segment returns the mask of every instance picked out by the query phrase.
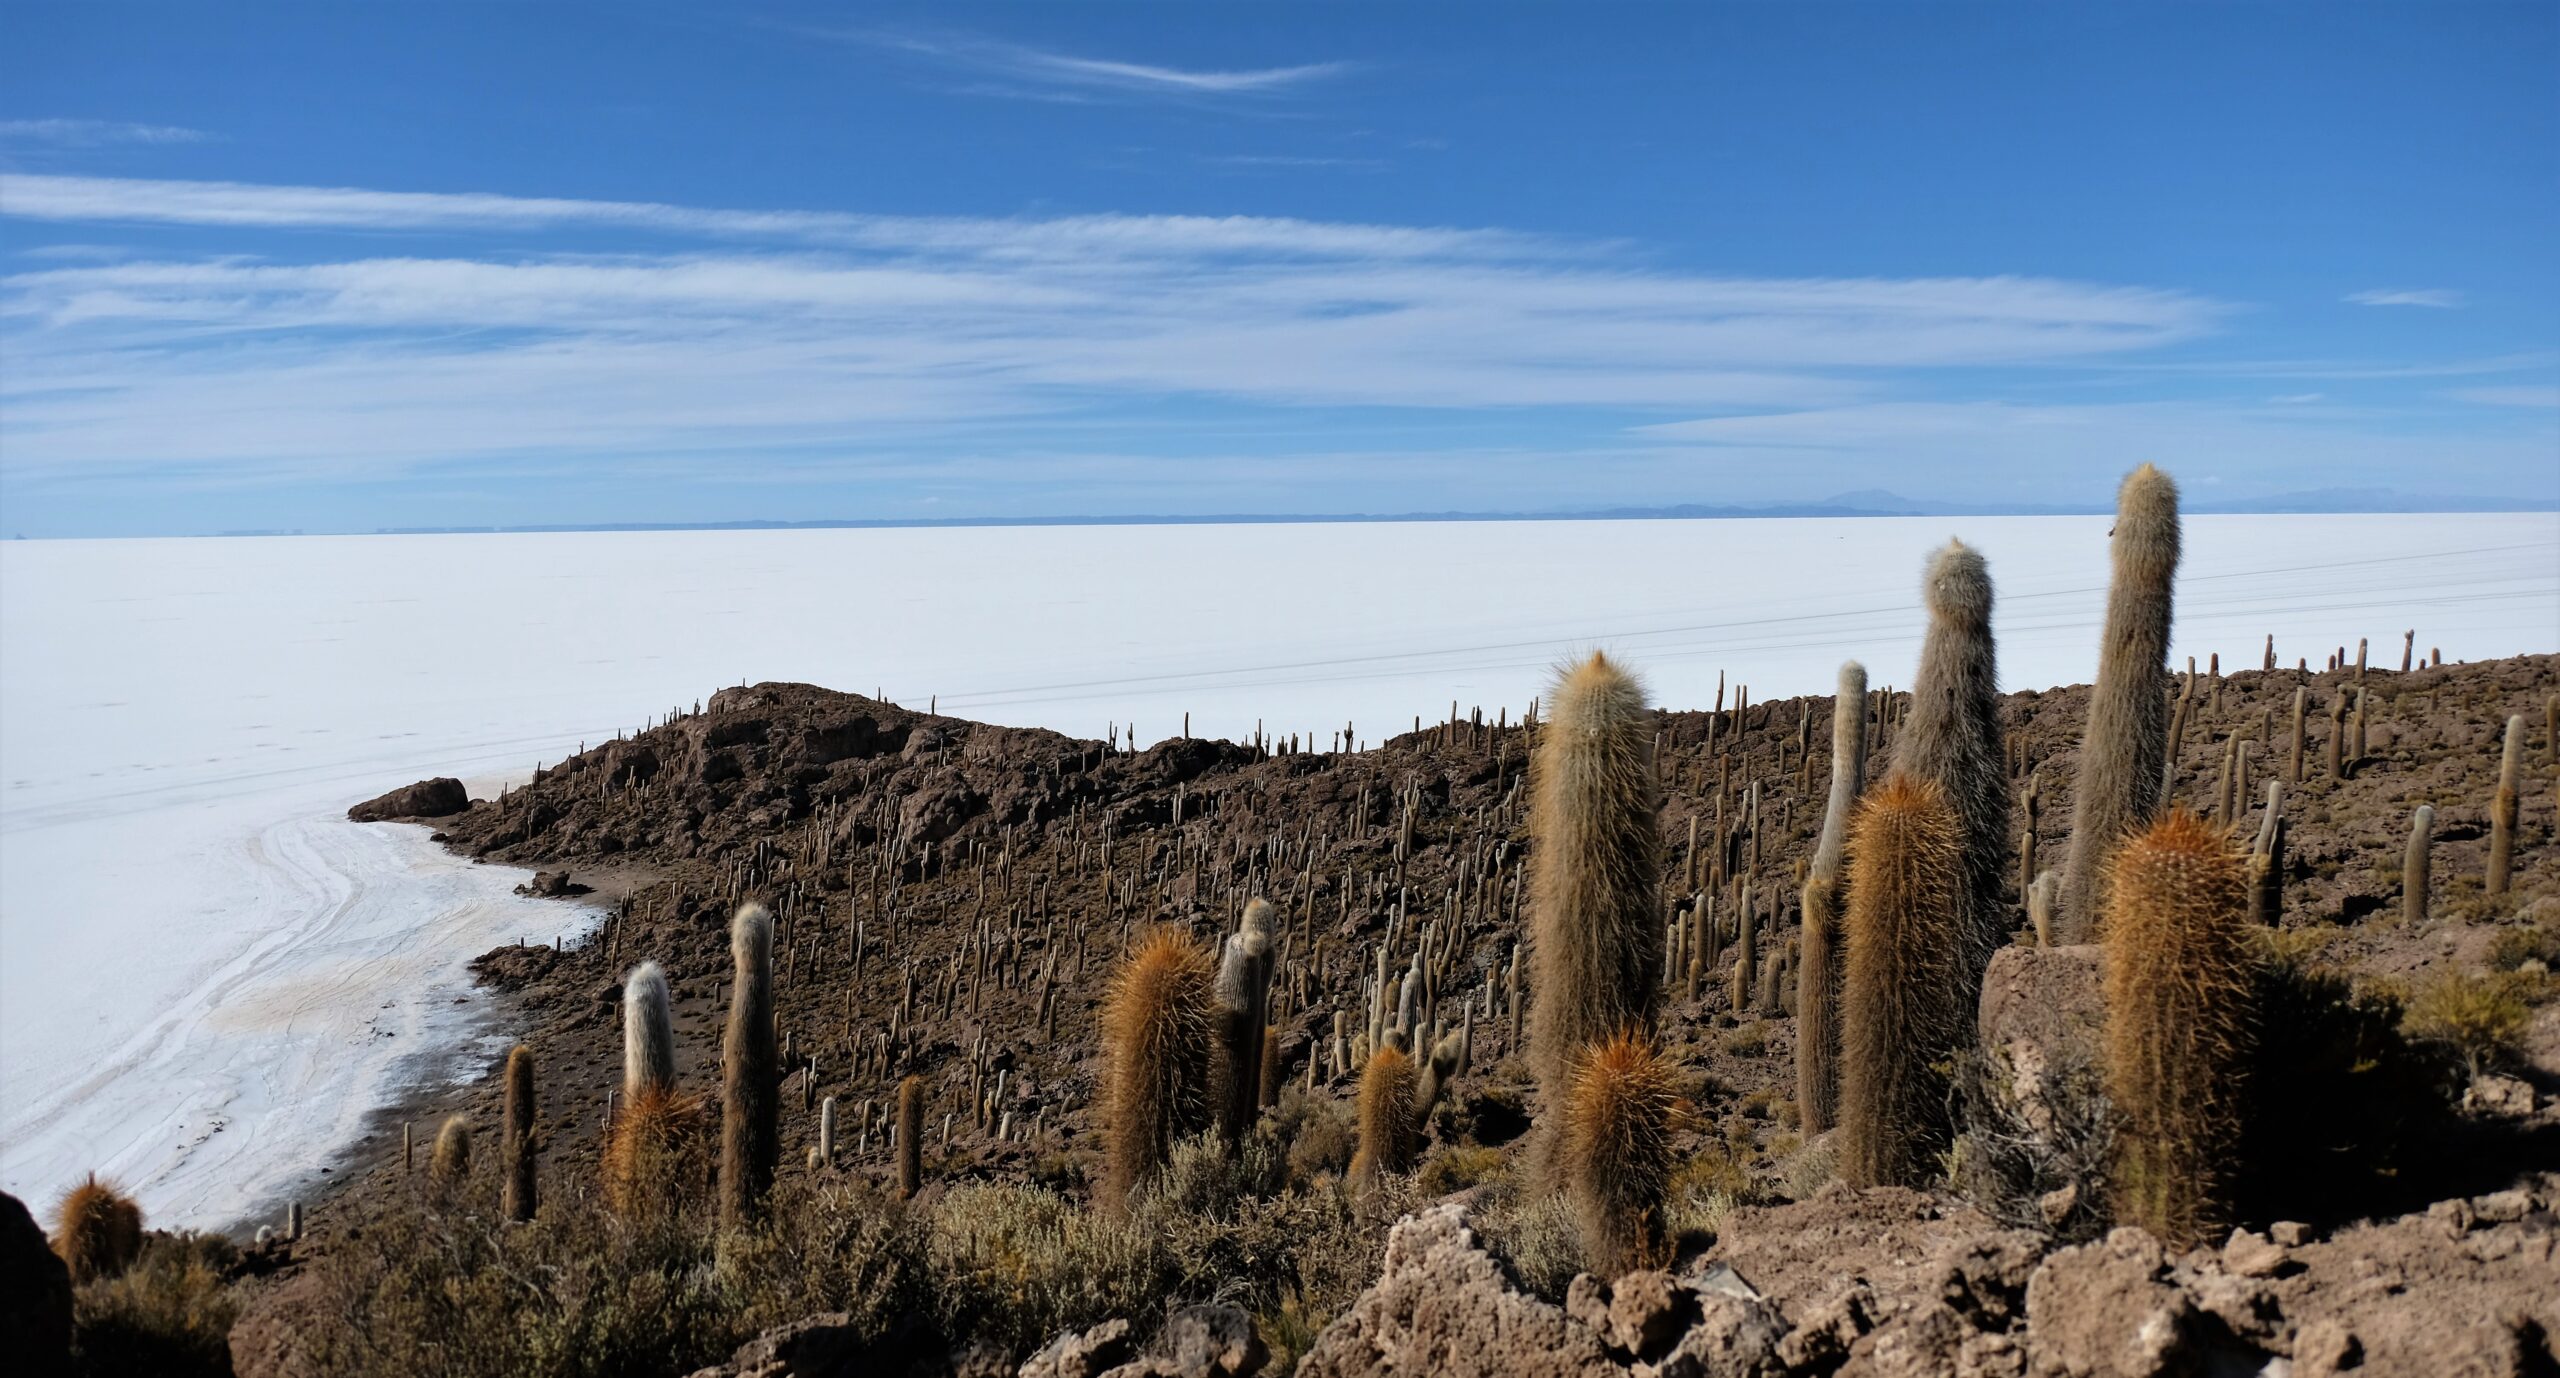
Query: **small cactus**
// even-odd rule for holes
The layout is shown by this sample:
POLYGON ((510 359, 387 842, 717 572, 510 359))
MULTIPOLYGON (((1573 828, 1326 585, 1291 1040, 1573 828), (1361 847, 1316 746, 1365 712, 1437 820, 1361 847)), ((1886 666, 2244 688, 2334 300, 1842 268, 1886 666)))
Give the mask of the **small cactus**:
POLYGON ((2423 923, 2430 907, 2431 847, 2434 812, 2433 807, 2421 804, 2414 810, 2403 865, 2404 922, 2413 926, 2423 923))
POLYGON ((519 1044, 511 1048, 504 1067, 501 1156, 502 1160, 502 1213, 507 1220, 518 1222, 531 1221, 538 1205, 535 1071, 531 1048, 519 1044))
POLYGON ((1417 1073, 1412 1057, 1392 1043, 1373 1052, 1362 1071, 1357 1098, 1357 1144, 1350 1167, 1350 1181, 1366 1186, 1383 1173, 1398 1173, 1409 1170, 1421 1136, 1416 1108, 1417 1073))
POLYGON ((2519 811, 2520 772, 2526 719, 2519 714, 2506 719, 2499 776, 2491 814, 2491 832, 2484 891, 2490 897, 2503 896, 2509 888, 2519 811))
POLYGON ((429 1171, 431 1180, 440 1187, 449 1189, 458 1185, 468 1177, 471 1163, 471 1136, 467 1118, 458 1114, 447 1118, 440 1128, 431 1150, 429 1171))
POLYGON ((2074 801, 2074 821, 2063 877, 2060 936, 2063 942, 2086 941, 2097 919, 2105 857, 2126 838, 2147 825, 2160 806, 2166 774, 2168 705, 2164 689, 2175 577, 2181 541, 2177 488, 2168 476, 2146 463, 2129 474, 2121 486, 2111 541, 2112 574, 2074 801))
POLYGON ((737 910, 730 927, 734 977, 725 1032, 719 1176, 720 1217, 723 1229, 738 1229, 759 1218, 776 1173, 779 1154, 779 1062, 774 1023, 772 971, 772 917, 762 904, 748 903, 737 910))
POLYGON ((1219 1021, 1212 964, 1207 954, 1181 932, 1168 928, 1153 933, 1123 965, 1101 1019, 1108 1062, 1103 1092, 1106 1127, 1104 1200, 1124 1208, 1137 1188, 1164 1166, 1176 1142, 1215 1124, 1219 1021))
POLYGON ((2122 1119, 2113 1192, 2119 1222, 2140 1225, 2176 1248, 2205 1242, 2229 1221, 2230 1145, 2239 1138, 2249 1060, 2250 1012, 2255 977, 2244 917, 2246 898, 2241 860, 2207 822, 2174 808, 2114 854, 2108 873, 2108 909, 2103 932, 2106 1005, 2105 1057, 2108 1094, 2122 1119))
POLYGON ((63 1261, 74 1285, 111 1278, 122 1274, 139 1257, 142 1241, 142 1213, 133 1200, 91 1174, 64 1196, 57 1209, 57 1228, 51 1243, 52 1251, 63 1261))
POLYGON ((897 1097, 896 1150, 897 1193, 900 1199, 912 1199, 922 1187, 922 1142, 924 1127, 925 1083, 919 1075, 909 1075, 901 1081, 897 1097))
POLYGON ((1681 1106, 1674 1070, 1646 1037, 1630 1029, 1592 1047, 1574 1068, 1559 1149, 1560 1167, 1588 1261, 1603 1277, 1662 1262, 1668 1246, 1663 1207, 1674 1162, 1673 1138, 1680 1126, 1681 1106))
POLYGON ((2027 902, 2029 917, 2039 947, 2053 947, 2053 924, 2060 893, 2060 876, 2055 872, 2048 870, 2039 873, 2029 888, 2027 902))
POLYGON ((1946 1074, 1943 1069, 1967 1035, 1972 1008, 1960 999, 1966 878, 1961 825, 1935 784, 1896 772, 1871 793, 1859 810, 1850 846, 1852 864, 1845 921, 1839 1174, 1853 1185, 1924 1185, 1948 1139, 1946 1074))

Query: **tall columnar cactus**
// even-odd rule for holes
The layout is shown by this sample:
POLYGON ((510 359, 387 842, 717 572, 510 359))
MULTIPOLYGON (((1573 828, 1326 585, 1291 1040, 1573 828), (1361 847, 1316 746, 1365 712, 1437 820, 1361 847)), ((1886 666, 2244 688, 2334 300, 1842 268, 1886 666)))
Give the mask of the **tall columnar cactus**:
POLYGON ((1181 932, 1167 928, 1151 934, 1122 967, 1101 1018, 1107 1061, 1103 1091, 1106 1167, 1102 1197, 1113 1206, 1126 1207, 1135 1191, 1165 1164, 1176 1141, 1216 1124, 1219 1018, 1209 955, 1181 932))
POLYGON ((897 1095, 895 1139, 897 1193, 900 1199, 912 1199, 922 1186, 922 1141, 924 1129, 925 1084, 921 1076, 909 1075, 902 1079, 897 1095))
POLYGON ((1802 1130, 1807 1135, 1820 1134, 1837 1122, 1839 1038, 1838 984, 1840 911, 1834 881, 1816 873, 1803 889, 1803 935, 1796 1002, 1798 1021, 1797 1098, 1802 1130))
POLYGON ((2520 777, 2525 721, 2523 715, 2512 715, 2506 720, 2499 777, 2491 815, 2491 832, 2485 887, 2486 894, 2493 897, 2505 895, 2509 887, 2515 836, 2518 825, 2520 777))
POLYGON ((1357 1142, 1349 1173, 1354 1184, 1367 1185, 1380 1174, 1408 1171, 1419 1142, 1419 1121, 1416 1111, 1417 1074, 1413 1058, 1392 1042, 1372 1053, 1362 1071, 1356 1103, 1357 1142))
POLYGON ((1893 767, 1914 779, 1934 782, 1958 818, 1963 835, 1967 884, 1958 978, 1964 985, 1959 997, 1969 1006, 1982 973, 2012 925, 2001 896, 2009 852, 2010 790, 2001 757, 1995 643, 1990 625, 1994 590, 1982 555, 1958 540, 1932 555, 1922 581, 1929 622, 1912 691, 1910 712, 1896 743, 1893 767))
POLYGON ((670 994, 665 973, 654 963, 645 961, 631 971, 623 988, 624 1081, 619 1104, 615 1107, 602 1157, 601 1169, 607 1202, 624 1217, 658 1216, 675 1208, 684 1190, 688 1159, 694 1163, 697 1182, 703 1124, 700 1099, 679 1094, 674 1082, 674 1047, 670 994))
POLYGON ((142 1241, 142 1214, 135 1201, 91 1174, 64 1196, 57 1209, 57 1228, 50 1243, 53 1251, 63 1262, 74 1285, 120 1276, 139 1257, 142 1241))
POLYGON ((1648 1026, 1659 990, 1654 923, 1659 872, 1658 791, 1643 691, 1634 678, 1599 652, 1564 673, 1551 693, 1532 764, 1531 854, 1535 971, 1531 1050, 1550 1105, 1560 1105, 1580 1050, 1626 1028, 1648 1026))
POLYGON ((1852 812, 1865 786, 1867 671, 1855 660, 1844 662, 1839 669, 1833 707, 1831 784, 1823 822, 1810 870, 1814 878, 1831 880, 1836 886, 1841 877, 1852 812))
POLYGON ((2404 902, 2403 909, 2404 922, 2412 926, 2424 923, 2430 906, 2431 847, 2434 812, 2433 807, 2421 804, 2414 809, 2404 858, 2403 875, 2404 902))
POLYGON ((447 1118, 440 1128, 431 1150, 429 1176, 438 1187, 450 1189, 457 1186, 468 1177, 471 1163, 471 1138, 468 1120, 459 1113, 447 1118))
POLYGON ((531 1221, 538 1205, 537 1139, 534 1057, 530 1048, 520 1043, 511 1049, 504 1066, 501 1156, 502 1164, 502 1213, 509 1221, 531 1221))
POLYGON ((657 963, 643 961, 627 975, 623 995, 624 1051, 623 1100, 632 1102, 649 1089, 671 1090, 675 1080, 675 1061, 670 992, 667 977, 657 963))
POLYGON ((2113 1193, 2119 1222, 2140 1225, 2177 1248, 2205 1242, 2229 1221, 2228 1194, 2235 1175, 2229 1147, 2239 1138, 2249 1065, 2253 968, 2246 932, 2244 881, 2240 860, 2214 828, 2182 809, 2175 809, 2125 843, 2111 858, 2103 938, 2106 1003, 2105 1059, 2108 1093, 2121 1118, 2113 1193))
POLYGON ((724 1230, 744 1227, 759 1218, 776 1173, 779 1151, 779 1062, 774 1019, 772 959, 773 920, 763 905, 749 902, 734 913, 731 929, 733 980, 724 1043, 719 1182, 720 1221, 724 1230))
POLYGON ((1559 1150, 1560 1167, 1588 1261, 1603 1277, 1662 1262, 1667 1249, 1664 1206, 1674 1162, 1672 1140, 1680 1125, 1681 1103, 1674 1071, 1646 1036, 1628 1029, 1589 1049, 1577 1063, 1570 1083, 1559 1150))
POLYGON ((1269 989, 1275 965, 1271 925, 1276 911, 1267 900, 1256 898, 1247 904, 1238 932, 1230 936, 1223 947, 1216 986, 1222 1048, 1220 1129, 1230 1143, 1240 1138, 1258 1116, 1262 1060, 1261 1040, 1269 1008, 1269 989))
POLYGON ((1858 812, 1850 845, 1851 868, 1846 909, 1838 1172, 1851 1185, 1923 1185, 1948 1139, 1946 1068, 1968 1032, 1972 1009, 1961 997, 1967 874, 1961 823, 1936 784, 1895 772, 1870 793, 1858 812))
POLYGON ((2160 808, 2165 768, 2168 706, 2164 690, 2175 572, 2181 555, 2177 489, 2168 476, 2146 463, 2124 479, 2111 540, 2112 571, 2097 672, 2079 764, 2071 842, 2064 870, 2060 936, 2064 942, 2085 941, 2099 915, 2104 859, 2126 838, 2147 825, 2160 808))

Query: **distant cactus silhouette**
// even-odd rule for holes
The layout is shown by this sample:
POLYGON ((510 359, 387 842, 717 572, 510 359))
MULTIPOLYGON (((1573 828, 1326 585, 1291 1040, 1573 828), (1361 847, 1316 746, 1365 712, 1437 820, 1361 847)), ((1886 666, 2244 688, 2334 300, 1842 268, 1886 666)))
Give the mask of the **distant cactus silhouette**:
POLYGON ((1663 1207, 1674 1162, 1672 1140, 1679 1127, 1681 1107, 1674 1071, 1646 1037, 1629 1029, 1594 1046, 1576 1063, 1565 1108, 1559 1163, 1589 1263, 1604 1277, 1663 1262, 1667 1249, 1663 1207))
POLYGON ((1206 953, 1181 932, 1168 928, 1155 931, 1123 965, 1101 1019, 1108 1063, 1104 1086, 1106 1176, 1102 1187, 1105 1202, 1125 1208, 1135 1191, 1167 1162, 1175 1142, 1216 1124, 1215 1086, 1219 1024, 1212 963, 1206 953))
POLYGON ((2146 463, 2129 474, 2121 485, 2111 543, 2112 571, 2099 655, 2074 794, 2074 820, 2064 872, 2059 936, 2064 943, 2085 941, 2097 918, 2105 857, 2127 837, 2146 826, 2159 809, 2165 779, 2168 706, 2164 690, 2174 583, 2181 543, 2177 488, 2168 476, 2146 463))
POLYGON ((504 1067, 501 1153, 502 1169, 502 1212, 509 1221, 531 1221, 538 1205, 535 1074, 533 1053, 528 1046, 517 1044, 510 1051, 504 1067))
POLYGON ((1267 900, 1256 898, 1247 904, 1238 931, 1226 940, 1221 956, 1216 985, 1222 1047, 1220 1129, 1230 1143, 1241 1137, 1258 1117, 1262 1061, 1261 1038, 1269 1008, 1269 989, 1276 963, 1271 930, 1275 909, 1267 900))
POLYGON ((471 1156, 471 1137, 467 1118, 458 1114, 448 1117, 442 1124, 432 1147, 430 1159, 430 1178, 438 1186, 448 1188, 458 1185, 469 1176, 471 1156))
POLYGON ((1967 876, 1961 825, 1936 784, 1895 772, 1869 794, 1858 813, 1850 845, 1851 869, 1846 909, 1838 1172, 1851 1185, 1924 1185, 1948 1136, 1945 1065, 1966 1038, 1973 1009, 1960 999, 1967 876))
POLYGON ((74 1285, 113 1278, 125 1272, 139 1256, 142 1243, 142 1214, 134 1201, 92 1173, 65 1195, 56 1211, 57 1229, 51 1241, 53 1252, 64 1262, 74 1285))
POLYGON ((2110 860, 2103 940, 2107 1018, 2105 1054, 2109 1095, 2122 1119, 2112 1196, 2120 1222, 2141 1225, 2176 1248, 2207 1242, 2229 1219, 2227 1193, 2235 1175, 2229 1147, 2239 1139, 2246 1088, 2254 969, 2246 934, 2244 881, 2239 857, 2211 826, 2179 807, 2128 841, 2110 860))
POLYGON ((1357 1144, 1349 1170, 1352 1182, 1366 1186, 1381 1174, 1408 1171, 1420 1140, 1416 1102, 1417 1076, 1413 1058, 1392 1043, 1373 1052, 1363 1069, 1358 1090, 1356 1110, 1357 1144))
POLYGON ((901 1081, 897 1096, 896 1151, 897 1192, 900 1199, 912 1199, 922 1187, 922 1140, 924 1128, 925 1083, 919 1075, 909 1075, 901 1081))
POLYGON ((1995 645, 1991 627, 1993 587, 1982 555, 1960 541, 1952 541, 1931 556, 1922 581, 1929 619, 1911 695, 1911 707, 1895 742, 1893 769, 1935 784, 1958 818, 1963 833, 1967 886, 1961 962, 1955 973, 1965 988, 1958 998, 1970 1006, 1982 972, 2012 927, 2000 896, 2008 863, 2011 801, 2007 774, 2002 762, 1995 645))
POLYGON ((773 920, 762 904, 749 903, 736 910, 731 927, 733 982, 724 1041, 719 1188, 720 1221, 724 1229, 739 1229, 759 1219, 776 1173, 779 1153, 779 1062, 774 1023, 772 951, 773 920))
POLYGON ((1531 859, 1535 973, 1531 1019, 1531 1058, 1553 1106, 1564 1103, 1565 1084, 1583 1048, 1626 1027, 1650 1025, 1658 992, 1657 885, 1659 876, 1658 791, 1643 692, 1637 681, 1603 654, 1595 653, 1562 675, 1549 697, 1532 764, 1531 859))

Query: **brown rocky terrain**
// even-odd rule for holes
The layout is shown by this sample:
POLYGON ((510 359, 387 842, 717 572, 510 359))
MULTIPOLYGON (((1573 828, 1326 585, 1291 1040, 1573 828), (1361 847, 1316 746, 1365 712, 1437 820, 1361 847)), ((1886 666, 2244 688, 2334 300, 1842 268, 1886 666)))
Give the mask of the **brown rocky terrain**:
MULTIPOLYGON (((2560 1009, 2547 1003, 2472 1076, 2445 1076, 2447 1049, 2407 1045, 2396 1028, 2299 1021, 2303 1077, 2266 1077, 2284 1138, 2228 1246, 2174 1257, 2138 1231, 2107 1233, 2069 1162, 1958 1161, 1945 1197, 1824 1186, 1826 1145, 1798 1133, 1793 1097, 1793 896, 1827 793, 1830 700, 1812 697, 1659 714, 1667 925, 1708 902, 1726 961, 1746 903, 1773 969, 1744 984, 1718 968, 1668 986, 1663 1039, 1690 1079, 1684 1249, 1671 1271, 1561 1285, 1513 1243, 1485 1253, 1466 1227, 1540 1110, 1518 1050, 1508 970, 1520 939, 1528 728, 1509 709, 1456 716, 1354 752, 1176 738, 1143 750, 932 715, 803 684, 723 689, 696 712, 571 757, 503 795, 432 820, 457 852, 552 872, 557 893, 594 883, 611 915, 581 941, 491 951, 478 969, 511 995, 538 1063, 548 1178, 593 1181, 607 1098, 620 1079, 619 979, 639 959, 663 963, 676 991, 680 1082, 715 1083, 730 910, 753 897, 776 910, 785 1178, 881 1187, 891 1172, 879 1127, 900 1076, 927 1079, 929 1200, 973 1182, 1038 1183, 1082 1200, 1098 1176, 1096 1011, 1113 961, 1146 925, 1228 932, 1247 898, 1267 895, 1281 910, 1275 1009, 1287 1125, 1353 1089, 1332 1048, 1335 1015, 1364 1026, 1367 980, 1431 945, 1439 1020, 1474 1029, 1470 1062, 1430 1125, 1419 1195, 1447 1201, 1371 1238, 1386 1260, 1373 1288, 1284 1354, 1306 1372, 1979 1373, 2245 1372, 2538 1373, 2553 1364, 2554 1091, 2560 1091, 2560 1009), (846 1117, 836 1164, 804 1169, 824 1096, 846 1117), (2384 1074, 2432 1058, 2437 1080, 2413 1087, 2384 1074)), ((2560 690, 2560 656, 2416 669, 2199 675, 2178 752, 2174 797, 2207 815, 2221 807, 2232 739, 2245 766, 2228 823, 2243 841, 2258 827, 2264 779, 2289 774, 2292 698, 2308 693, 2304 779, 2288 786, 2280 932, 2288 963, 2381 1002, 2405 1000, 2451 972, 2547 967, 2560 941, 2560 864, 2545 704, 2560 690), (2513 893, 2492 899, 2481 888, 2501 732, 2510 713, 2532 724, 2513 893), (2402 919, 2400 865, 2412 807, 2435 807, 2434 898, 2422 921, 2402 919)), ((2037 948, 2019 908, 2020 940, 1994 969, 1982 1016, 1997 1109, 2051 1119, 2101 1011, 2085 951, 2037 948)), ((919 1371, 1216 1372, 1262 1362, 1222 1340, 1242 1311, 1158 1316, 1013 1351, 934 1349, 919 1371)), ((2060 864, 2087 689, 2012 693, 2001 707, 2015 792, 2035 781, 2034 866, 2060 864)), ((314 1215, 282 1278, 347 1247, 416 1186, 387 1125, 314 1215)), ((883 1359, 820 1318, 740 1352, 731 1372, 864 1372, 883 1359)), ((1870 779, 1892 754, 1903 696, 1880 690, 1869 701, 1870 779)), ((496 1079, 418 1108, 422 1130, 450 1110, 496 1123, 496 1079)), ((375 803, 408 814, 420 785, 375 803)))

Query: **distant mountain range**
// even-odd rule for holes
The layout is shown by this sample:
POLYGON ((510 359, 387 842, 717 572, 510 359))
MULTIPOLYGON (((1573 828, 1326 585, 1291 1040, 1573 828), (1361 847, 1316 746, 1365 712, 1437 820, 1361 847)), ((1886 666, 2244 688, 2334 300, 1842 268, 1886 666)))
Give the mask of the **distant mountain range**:
MULTIPOLYGON (((862 518, 688 522, 540 523, 475 526, 383 527, 374 534, 425 534, 803 529, 1514 521, 1985 516, 2104 515, 2113 509, 2105 504, 2033 504, 1931 501, 1873 489, 1840 494, 1820 501, 1740 505, 1685 504, 1540 511, 1452 511, 1357 514, 1334 513, 1162 515, 1138 514, 1030 517, 862 518)), ((2235 501, 2189 501, 2186 509, 2192 514, 2294 514, 2455 512, 2527 512, 2560 510, 2560 502, 2470 497, 2416 496, 2378 489, 2324 489, 2235 501)), ((225 531, 221 536, 303 534, 298 531, 225 531)))

